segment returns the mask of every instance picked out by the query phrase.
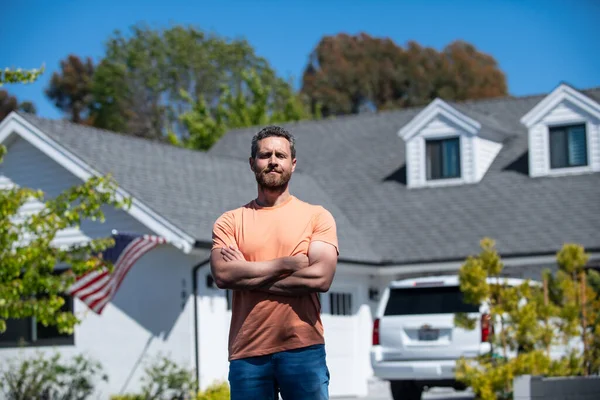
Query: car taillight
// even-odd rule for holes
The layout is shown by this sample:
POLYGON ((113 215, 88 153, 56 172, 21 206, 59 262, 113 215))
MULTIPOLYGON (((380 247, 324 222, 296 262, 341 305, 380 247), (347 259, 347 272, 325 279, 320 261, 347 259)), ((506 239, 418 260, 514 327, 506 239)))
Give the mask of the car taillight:
POLYGON ((489 337, 492 330, 490 320, 490 315, 488 314, 482 314, 481 319, 481 342, 487 342, 489 341, 489 337))
POLYGON ((380 344, 379 331, 379 327, 380 321, 379 319, 375 319, 373 325, 372 340, 372 344, 374 345, 378 345, 380 344))

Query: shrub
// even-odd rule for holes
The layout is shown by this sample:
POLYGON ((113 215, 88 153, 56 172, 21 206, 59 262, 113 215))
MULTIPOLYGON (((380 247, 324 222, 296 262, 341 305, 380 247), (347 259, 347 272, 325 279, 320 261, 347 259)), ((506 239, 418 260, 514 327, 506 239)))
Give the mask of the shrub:
POLYGON ((197 388, 194 376, 194 371, 183 367, 167 357, 159 355, 148 362, 141 380, 142 382, 141 393, 137 394, 112 395, 109 400, 228 400, 230 397, 229 387, 227 382, 216 382, 211 385, 204 391, 197 391, 197 388))
POLYGON ((99 363, 82 355, 75 356, 69 363, 61 361, 61 355, 57 353, 51 357, 46 357, 43 353, 39 353, 34 357, 23 359, 10 359, 3 366, 0 372, 0 388, 7 400, 29 400, 33 399, 56 400, 84 400, 94 392, 94 380, 99 379, 108 382, 108 377, 102 373, 102 367, 99 363))
MULTIPOLYGON (((494 330, 489 339, 492 349, 491 353, 472 359, 461 358, 457 363, 456 372, 457 380, 472 387, 477 397, 483 400, 507 399, 512 398, 512 385, 514 377, 525 374, 553 376, 586 375, 597 372, 600 365, 597 334, 600 330, 600 303, 594 286, 600 281, 596 273, 584 269, 588 257, 583 248, 573 244, 566 244, 557 254, 558 271, 555 277, 548 271, 544 271, 541 285, 526 281, 517 287, 506 285, 502 277, 503 265, 492 240, 485 239, 481 242, 482 252, 477 256, 468 258, 461 268, 459 274, 460 287, 468 303, 479 304, 485 301, 489 304, 490 321, 494 321, 494 330), (556 345, 563 345, 565 350, 561 357, 552 357, 551 348, 556 345), (583 344, 583 351, 572 346, 574 339, 583 344), (592 285, 586 283, 588 275, 592 285)), ((474 329, 475 321, 465 315, 457 314, 455 318, 456 325, 468 329, 474 329)))
POLYGON ((229 386, 227 382, 216 382, 211 385, 204 391, 197 394, 196 400, 230 400, 230 391, 229 386))

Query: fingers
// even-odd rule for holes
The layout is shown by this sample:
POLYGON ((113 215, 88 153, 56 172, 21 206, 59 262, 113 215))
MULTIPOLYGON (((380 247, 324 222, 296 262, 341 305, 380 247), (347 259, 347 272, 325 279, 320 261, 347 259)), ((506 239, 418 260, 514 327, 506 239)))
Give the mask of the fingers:
POLYGON ((230 247, 225 247, 221 249, 221 253, 224 260, 228 261, 239 260, 245 260, 244 256, 243 255, 240 250, 236 247, 232 245, 228 246, 230 247))

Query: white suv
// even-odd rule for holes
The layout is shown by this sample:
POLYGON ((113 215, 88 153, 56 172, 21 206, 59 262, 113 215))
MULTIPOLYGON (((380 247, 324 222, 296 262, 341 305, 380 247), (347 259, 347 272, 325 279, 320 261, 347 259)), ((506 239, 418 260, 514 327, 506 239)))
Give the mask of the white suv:
MULTIPOLYGON (((458 276, 438 276, 401 280, 390 283, 382 295, 374 321, 371 354, 371 363, 376 377, 390 382, 393 399, 420 399, 423 387, 438 387, 442 386, 464 389, 455 379, 455 362, 462 356, 469 358, 490 352, 491 347, 487 340, 492 328, 490 323, 486 305, 477 306, 465 303, 459 287, 458 276), (454 326, 454 315, 458 312, 468 313, 471 317, 476 316, 478 322, 475 330, 467 330, 454 326)), ((510 285, 518 285, 524 281, 520 279, 502 279, 510 285)))

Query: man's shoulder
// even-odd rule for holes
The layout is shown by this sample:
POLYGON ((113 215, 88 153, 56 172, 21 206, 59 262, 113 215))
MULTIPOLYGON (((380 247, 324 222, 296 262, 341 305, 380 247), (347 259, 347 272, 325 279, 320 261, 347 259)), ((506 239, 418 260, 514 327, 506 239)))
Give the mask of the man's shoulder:
POLYGON ((250 208, 252 206, 253 202, 254 201, 250 201, 250 202, 236 208, 230 209, 225 211, 218 217, 216 221, 218 221, 226 219, 234 219, 239 215, 246 209, 250 208))
POLYGON ((324 206, 319 204, 314 204, 304 200, 302 200, 296 197, 296 199, 298 206, 299 207, 303 209, 308 213, 312 215, 329 214, 331 214, 328 209, 324 206))

